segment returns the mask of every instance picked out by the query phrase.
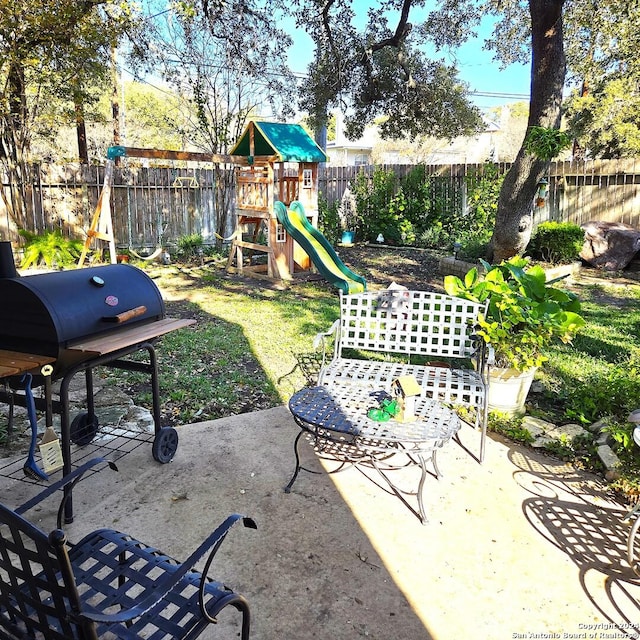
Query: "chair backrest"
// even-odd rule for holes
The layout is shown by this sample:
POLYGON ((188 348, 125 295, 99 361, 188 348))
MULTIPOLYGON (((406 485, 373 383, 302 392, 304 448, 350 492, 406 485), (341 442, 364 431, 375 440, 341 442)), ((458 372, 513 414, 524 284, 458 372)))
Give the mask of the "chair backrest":
POLYGON ((486 312, 486 305, 434 292, 388 289, 341 296, 340 334, 336 346, 336 356, 341 356, 343 348, 431 357, 468 358, 474 355, 476 349, 472 336, 478 314, 486 312))
POLYGON ((68 592, 61 576, 61 567, 54 547, 49 541, 48 535, 4 505, 0 505, 0 628, 6 629, 15 638, 36 638, 46 640, 67 640, 83 638, 82 631, 78 626, 70 621, 68 592))

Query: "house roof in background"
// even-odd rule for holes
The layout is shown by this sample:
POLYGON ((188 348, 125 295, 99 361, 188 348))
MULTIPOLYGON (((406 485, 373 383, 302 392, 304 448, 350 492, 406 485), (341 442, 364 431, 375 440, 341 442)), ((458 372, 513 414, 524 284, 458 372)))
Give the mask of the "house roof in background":
POLYGON ((250 156, 278 156, 279 162, 326 162, 327 156, 301 125, 275 122, 253 121, 248 124, 240 138, 231 151, 231 155, 250 156), (251 134, 253 130, 254 148, 251 154, 251 134))

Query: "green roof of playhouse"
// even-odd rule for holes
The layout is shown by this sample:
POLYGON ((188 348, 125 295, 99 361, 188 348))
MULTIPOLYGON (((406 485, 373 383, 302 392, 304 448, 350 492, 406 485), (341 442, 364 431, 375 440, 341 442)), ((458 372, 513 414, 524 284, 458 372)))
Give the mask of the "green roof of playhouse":
POLYGON ((279 162, 326 162, 328 157, 304 129, 301 125, 273 122, 253 121, 248 124, 240 138, 231 151, 231 155, 248 156, 278 156, 279 162), (250 133, 252 126, 254 130, 254 153, 250 153, 250 133))

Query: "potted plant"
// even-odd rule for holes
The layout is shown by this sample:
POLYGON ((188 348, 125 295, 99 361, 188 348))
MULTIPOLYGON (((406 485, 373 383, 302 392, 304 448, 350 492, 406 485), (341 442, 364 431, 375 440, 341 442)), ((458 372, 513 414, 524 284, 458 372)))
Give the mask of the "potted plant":
POLYGON ((448 294, 480 302, 488 301, 487 314, 479 318, 477 334, 488 344, 490 361, 489 408, 516 415, 524 414, 524 403, 536 370, 547 358, 546 351, 549 345, 557 341, 568 343, 584 324, 584 319, 579 315, 580 305, 576 295, 553 286, 557 279, 547 282, 544 270, 538 265, 530 265, 526 258, 515 257, 498 265, 490 265, 483 260, 484 275, 475 267, 468 271, 463 280, 451 275, 444 278, 444 287, 448 294))

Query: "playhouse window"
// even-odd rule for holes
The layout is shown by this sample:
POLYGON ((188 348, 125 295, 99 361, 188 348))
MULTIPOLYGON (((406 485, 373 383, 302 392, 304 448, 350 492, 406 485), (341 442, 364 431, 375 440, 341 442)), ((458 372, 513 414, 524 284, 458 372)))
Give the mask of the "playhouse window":
POLYGON ((303 188, 312 188, 313 186, 313 177, 312 170, 310 169, 304 169, 303 172, 303 188))
POLYGON ((286 232, 282 224, 277 224, 276 229, 276 242, 281 243, 287 242, 286 241, 286 232))

